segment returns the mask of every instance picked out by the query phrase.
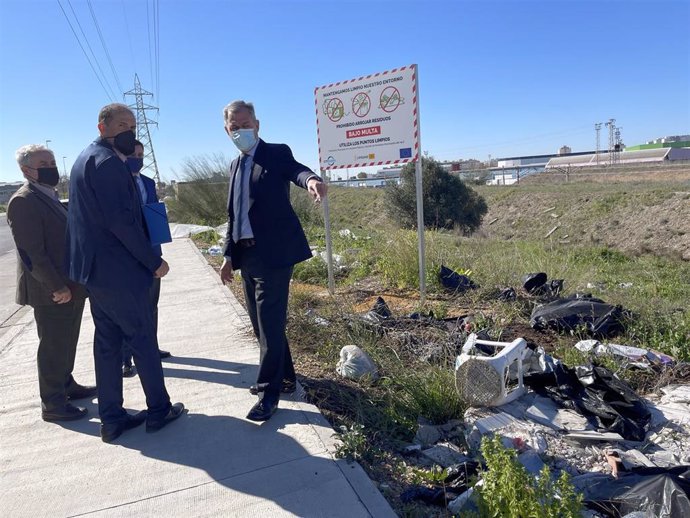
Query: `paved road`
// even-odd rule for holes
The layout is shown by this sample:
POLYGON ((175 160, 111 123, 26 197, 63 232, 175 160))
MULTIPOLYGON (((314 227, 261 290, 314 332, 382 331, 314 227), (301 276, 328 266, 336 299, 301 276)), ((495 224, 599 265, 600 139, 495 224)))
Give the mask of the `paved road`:
POLYGON ((0 214, 0 257, 6 253, 15 249, 14 243, 11 234, 9 227, 7 223, 6 214, 2 213, 4 214, 0 214))
POLYGON ((6 218, 6 214, 0 214, 0 335, 2 335, 3 329, 15 322, 27 309, 15 304, 16 272, 16 256, 14 242, 6 218))

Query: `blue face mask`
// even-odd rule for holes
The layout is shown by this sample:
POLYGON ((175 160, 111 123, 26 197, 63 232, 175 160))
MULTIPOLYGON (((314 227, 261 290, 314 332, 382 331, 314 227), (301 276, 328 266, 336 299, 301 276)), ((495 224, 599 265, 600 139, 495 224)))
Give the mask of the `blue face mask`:
POLYGON ((139 173, 140 171, 143 167, 143 158, 137 157, 127 157, 127 164, 132 172, 135 173, 139 173))
POLYGON ((231 131, 230 135, 233 142, 239 150, 243 152, 247 152, 252 149, 257 142, 257 138, 254 129, 238 129, 240 130, 231 131))

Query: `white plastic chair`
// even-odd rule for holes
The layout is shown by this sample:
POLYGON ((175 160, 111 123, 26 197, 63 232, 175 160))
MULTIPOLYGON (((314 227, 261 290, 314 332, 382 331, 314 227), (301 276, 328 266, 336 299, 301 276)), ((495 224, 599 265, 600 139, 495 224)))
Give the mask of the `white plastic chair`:
POLYGON ((474 332, 467 338, 460 355, 456 358, 455 369, 456 388, 462 400, 470 406, 500 406, 511 402, 523 395, 526 391, 523 381, 523 356, 526 350, 526 342, 522 337, 510 342, 503 342, 480 340, 474 332), (482 355, 476 345, 487 346, 495 350, 494 354, 487 356, 482 355))

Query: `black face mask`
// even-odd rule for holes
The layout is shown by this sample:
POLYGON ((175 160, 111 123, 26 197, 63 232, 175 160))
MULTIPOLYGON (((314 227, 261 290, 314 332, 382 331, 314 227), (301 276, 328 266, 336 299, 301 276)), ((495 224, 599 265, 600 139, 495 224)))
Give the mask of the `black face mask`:
POLYGON ((45 167, 43 168, 37 168, 36 170, 38 174, 38 183, 44 184, 53 187, 59 184, 59 173, 57 167, 45 167))
POLYGON ((113 145, 115 149, 119 151, 124 155, 128 156, 133 154, 135 149, 135 144, 136 138, 135 133, 131 130, 127 130, 115 136, 113 145))

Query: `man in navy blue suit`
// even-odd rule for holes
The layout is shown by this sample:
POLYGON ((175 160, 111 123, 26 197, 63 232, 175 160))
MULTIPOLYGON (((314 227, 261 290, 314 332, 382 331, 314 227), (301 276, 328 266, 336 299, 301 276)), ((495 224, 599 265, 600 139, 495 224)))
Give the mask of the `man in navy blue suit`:
POLYGON ((67 259, 69 278, 86 286, 95 327, 94 354, 102 441, 111 443, 125 431, 146 422, 146 432, 157 431, 182 414, 185 408, 180 402, 172 405, 165 387, 163 371, 155 337, 149 291, 154 277, 160 278, 168 274, 169 266, 152 248, 145 229, 139 194, 125 160, 134 151, 136 123, 134 115, 126 105, 114 103, 101 108, 98 118, 99 138, 87 147, 76 160, 71 171, 67 237, 67 259), (121 369, 124 343, 130 347, 135 358, 148 409, 133 415, 123 409, 122 376, 121 369))
POLYGON ((256 385, 250 386, 250 393, 263 395, 249 412, 247 418, 254 421, 267 421, 276 411, 280 393, 294 392, 296 381, 294 367, 285 332, 290 279, 294 265, 311 257, 311 252, 299 220, 290 203, 289 192, 290 182, 308 191, 317 202, 326 195, 327 185, 306 166, 296 161, 288 145, 267 143, 258 138, 259 122, 256 118, 253 104, 235 100, 224 108, 225 130, 242 154, 231 163, 228 208, 228 228, 224 253, 225 258, 220 271, 222 282, 232 282, 234 270, 241 270, 247 310, 260 345, 260 362, 256 385))
MULTIPOLYGON (((143 167, 144 157, 144 146, 139 140, 135 140, 135 149, 133 154, 127 157, 127 164, 132 174, 140 194, 142 205, 159 202, 154 180, 139 173, 143 167)), ((161 278, 154 277, 153 282, 149 291, 150 301, 153 311, 153 319, 156 338, 157 337, 158 325, 158 304, 160 295, 161 283, 161 278)), ((123 377, 130 377, 135 376, 136 372, 132 363, 132 351, 125 345, 124 349, 123 364, 123 377)), ((170 352, 159 349, 159 354, 161 359, 171 357, 170 352)), ((162 250, 160 245, 155 245, 153 248, 159 256, 162 256, 162 250)))

